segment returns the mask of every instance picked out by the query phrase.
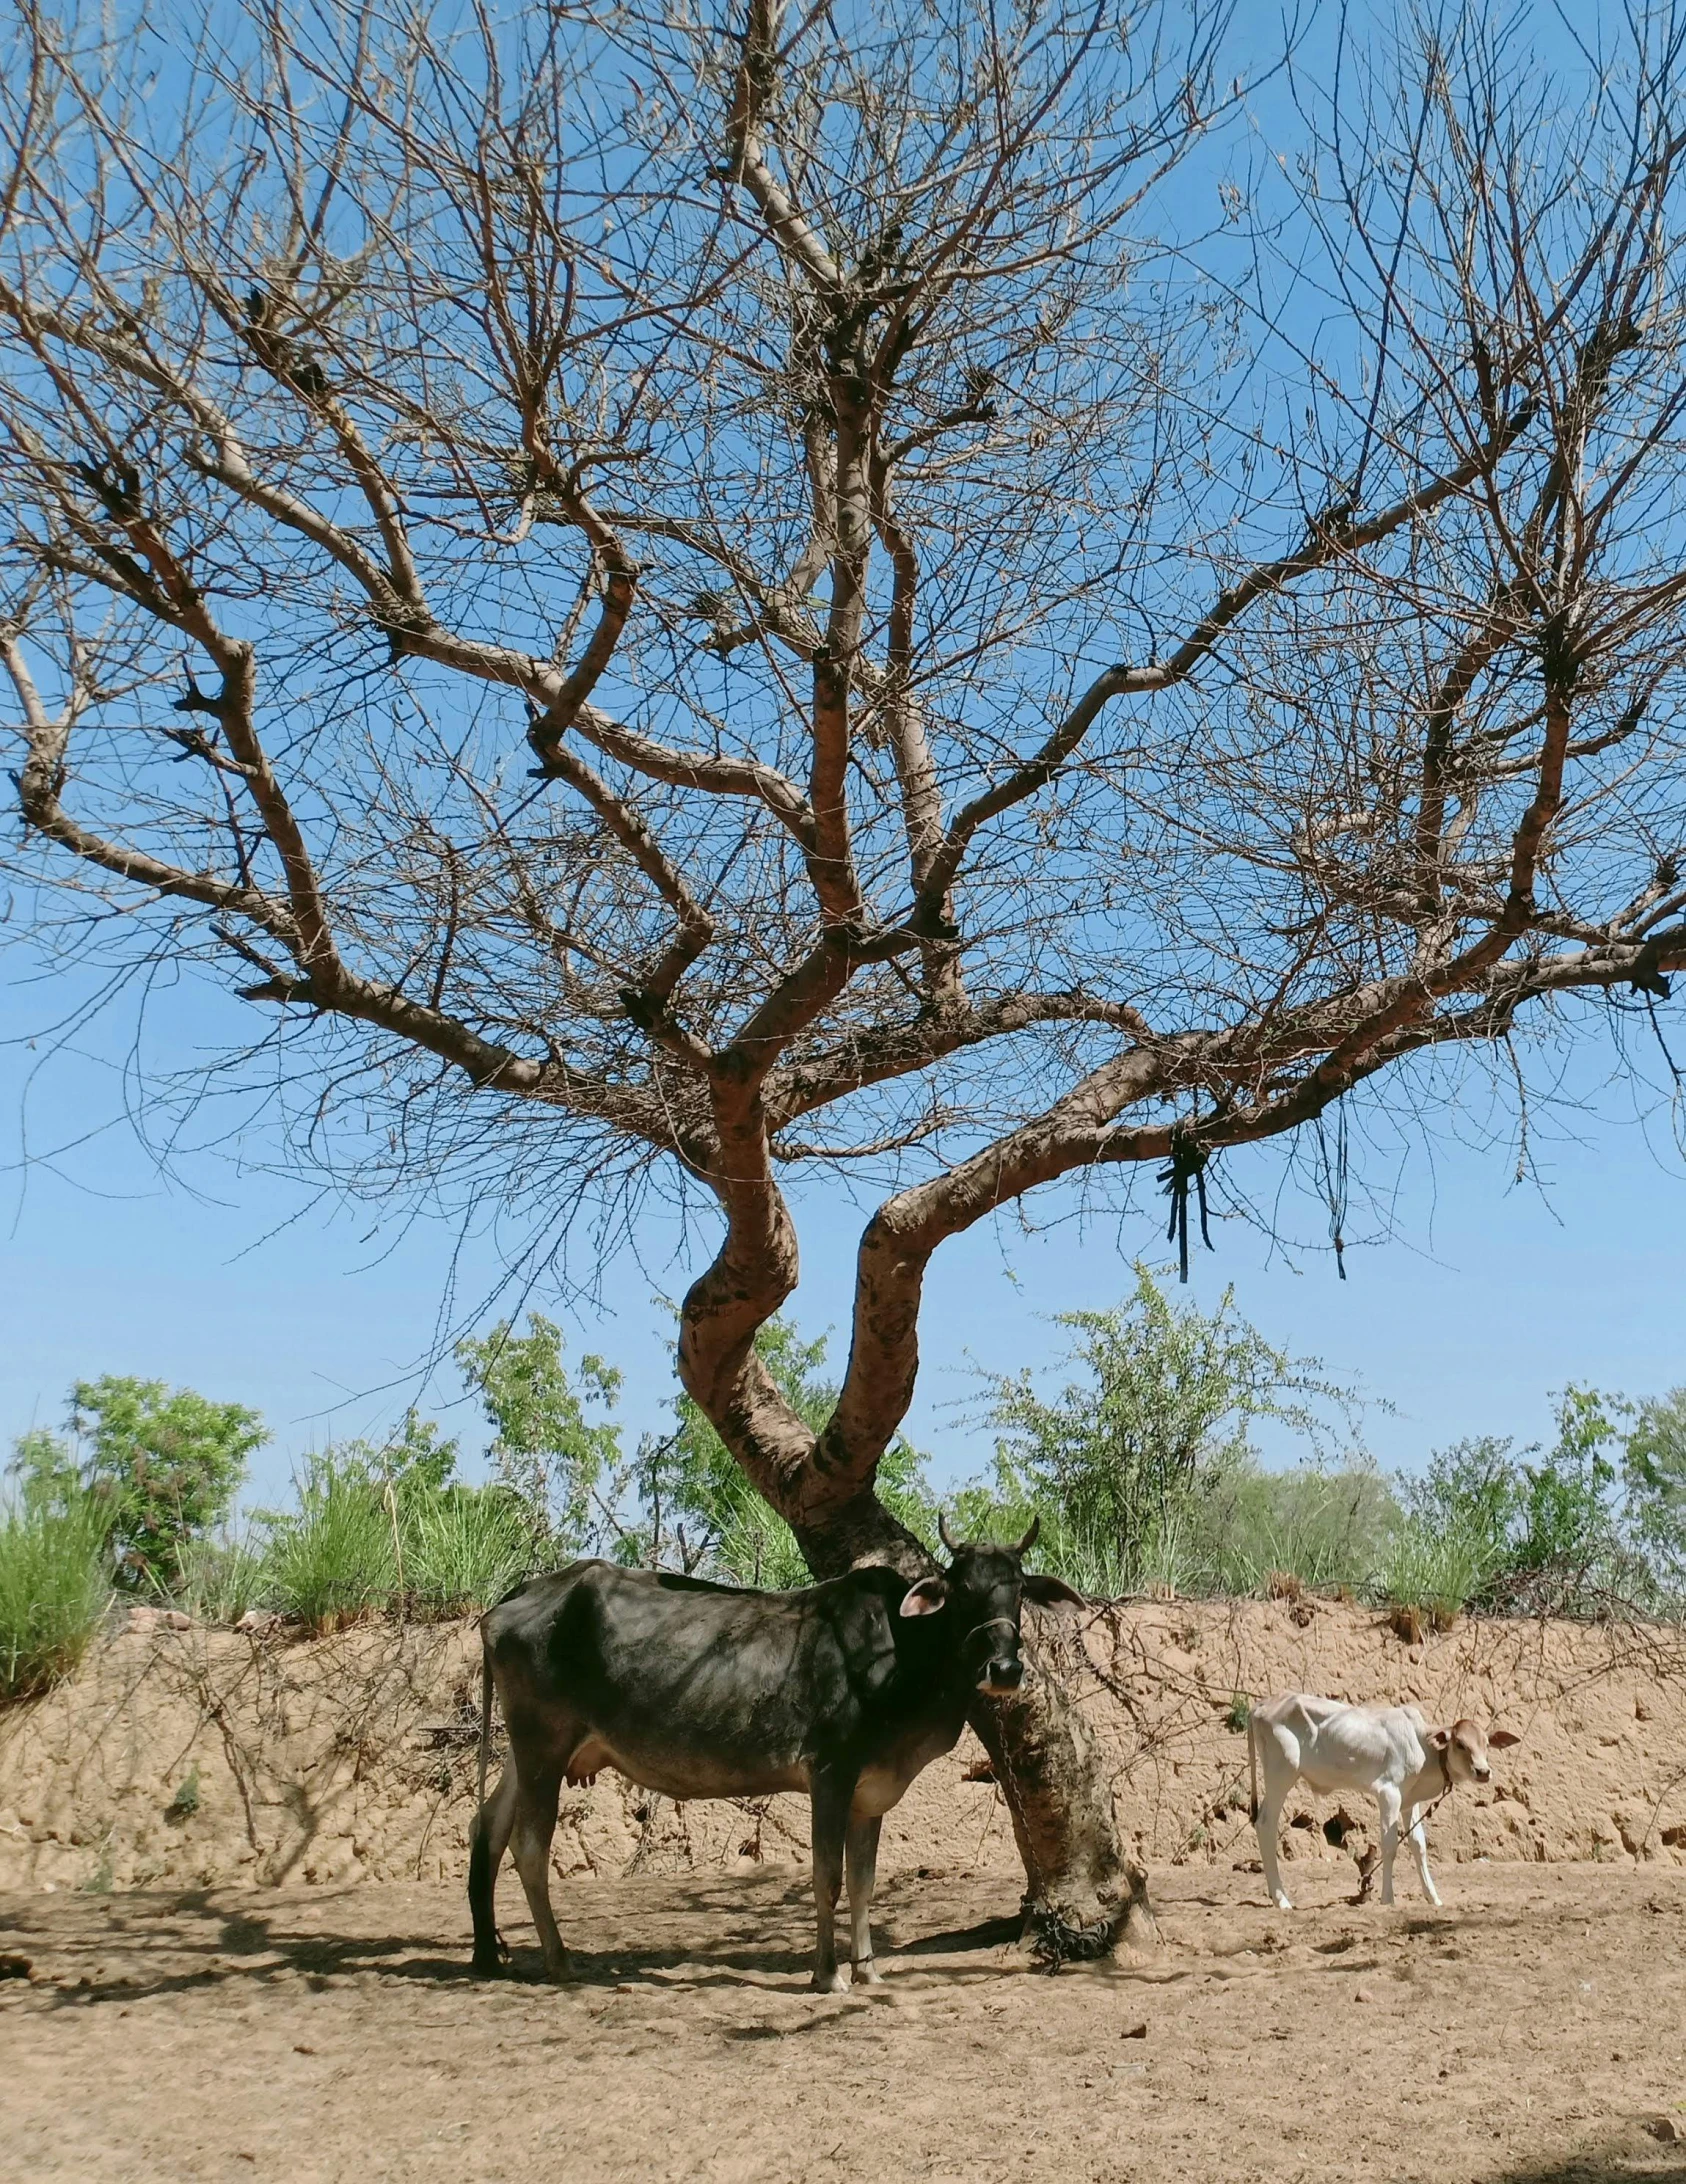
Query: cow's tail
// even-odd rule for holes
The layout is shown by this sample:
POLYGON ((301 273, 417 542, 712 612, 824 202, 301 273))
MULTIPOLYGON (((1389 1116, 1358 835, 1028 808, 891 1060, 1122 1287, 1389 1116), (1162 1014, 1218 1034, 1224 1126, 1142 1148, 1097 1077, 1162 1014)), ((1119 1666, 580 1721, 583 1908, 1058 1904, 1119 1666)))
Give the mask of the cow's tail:
POLYGON ((478 1750, 477 1813, 485 1804, 490 1744, 493 1686, 489 1651, 483 1642, 482 1665, 482 1699, 478 1750))
POLYGON ((501 1938, 495 1925, 494 1898, 495 1875, 491 1846, 491 1830, 486 1809, 486 1780, 489 1761, 493 1682, 489 1647, 485 1645, 483 1632, 483 1683, 478 1763, 478 1802, 470 1830, 468 1889, 474 1940, 473 1969, 478 1976, 496 1976, 502 1968, 501 1938))

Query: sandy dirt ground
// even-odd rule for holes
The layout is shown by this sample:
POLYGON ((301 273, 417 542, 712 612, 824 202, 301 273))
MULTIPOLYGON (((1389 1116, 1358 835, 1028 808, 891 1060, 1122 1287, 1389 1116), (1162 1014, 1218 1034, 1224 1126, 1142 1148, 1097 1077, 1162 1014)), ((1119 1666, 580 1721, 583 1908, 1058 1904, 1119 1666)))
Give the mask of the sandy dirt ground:
POLYGON ((810 1913, 801 1869, 571 1881, 556 1892, 577 1968, 569 1987, 543 1987, 512 1879, 499 1897, 516 1976, 494 1983, 469 1978, 461 1892, 438 1884, 9 1895, 0 1910, 0 2171, 9 2179, 515 2180, 938 2180, 1154 2184, 1161 2179, 1380 2179, 1565 2184, 1576 2178, 1686 2178, 1686 2022, 1686 1872, 1589 1863, 1445 1867, 1438 1912, 1409 1890, 1393 1910, 1348 1903, 1350 1867, 1302 1867, 1303 1909, 1275 1913, 1254 1874, 1189 1866, 1159 1875, 1160 1946, 1127 1963, 1040 1976, 1017 1954, 1008 1875, 907 1871, 880 1892, 882 1988, 830 1999, 806 1991, 810 1913))

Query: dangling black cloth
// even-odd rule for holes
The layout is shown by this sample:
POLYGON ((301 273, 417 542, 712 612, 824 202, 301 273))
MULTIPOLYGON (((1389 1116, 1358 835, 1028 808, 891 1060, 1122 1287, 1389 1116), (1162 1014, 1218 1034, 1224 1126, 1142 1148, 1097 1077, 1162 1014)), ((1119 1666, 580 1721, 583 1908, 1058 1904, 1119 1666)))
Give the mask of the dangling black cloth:
POLYGON ((1183 1124, 1173 1126, 1169 1164, 1158 1173, 1158 1183, 1168 1193, 1172 1203, 1166 1241, 1177 1240, 1179 1248, 1179 1280, 1185 1285, 1189 1277, 1189 1241, 1188 1208, 1191 1183, 1197 1196, 1201 1239, 1208 1250, 1213 1249, 1208 1226, 1208 1205, 1204 1171, 1209 1155, 1208 1149, 1194 1141, 1183 1124))

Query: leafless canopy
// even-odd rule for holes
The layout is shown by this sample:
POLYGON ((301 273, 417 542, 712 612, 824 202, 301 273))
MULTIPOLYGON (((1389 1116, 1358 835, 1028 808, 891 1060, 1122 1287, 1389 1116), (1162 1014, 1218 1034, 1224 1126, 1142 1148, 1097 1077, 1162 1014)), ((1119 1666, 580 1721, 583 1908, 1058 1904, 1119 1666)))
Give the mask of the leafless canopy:
POLYGON ((1552 84, 1516 37, 1445 23, 1299 102, 1298 140, 1252 184, 1225 160, 1248 143, 1222 9, 1126 0, 936 0, 779 13, 770 0, 702 9, 229 0, 194 47, 26 1, 0 80, 0 645, 15 693, 19 830, 6 853, 49 942, 203 966, 250 1001, 296 1085, 346 1066, 413 1157, 537 1174, 561 1208, 664 1162, 718 1206, 724 1239, 683 1308, 683 1378, 821 1568, 898 1545, 871 1480, 913 1390, 920 1283, 936 1245, 1040 1184, 1286 1134, 1412 1053, 1504 1041, 1521 1012, 1612 986, 1658 996, 1686 957, 1681 748, 1686 346, 1678 27, 1651 18, 1552 84), (851 1356, 836 1414, 817 1440, 772 1389, 749 1346, 798 1273, 781 1173, 869 1156, 901 1163, 862 1238, 851 1356))

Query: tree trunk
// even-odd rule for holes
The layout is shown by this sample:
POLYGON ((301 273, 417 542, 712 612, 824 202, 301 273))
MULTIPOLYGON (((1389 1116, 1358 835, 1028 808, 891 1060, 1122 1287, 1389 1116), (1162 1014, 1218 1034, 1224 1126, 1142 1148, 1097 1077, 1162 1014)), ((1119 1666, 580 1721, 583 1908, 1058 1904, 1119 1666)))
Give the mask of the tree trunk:
POLYGON ((1008 1807, 1026 1876, 1024 1941, 1052 1971, 1065 1960, 1103 1957, 1120 1942, 1143 1947, 1157 1939, 1147 1893, 1147 1873, 1125 1850, 1101 1745, 1073 1699, 1084 1661, 1069 1611, 1027 1607, 1024 1615, 1028 1674, 1021 1692, 1010 1698, 978 1698, 968 1718, 988 1752, 1008 1807))
MULTIPOLYGON (((1010 1699, 977 1698, 967 1718, 987 1750, 1007 1804, 1026 1878, 1024 1940, 1047 1966, 1109 1954, 1119 1941, 1141 1947, 1157 1938, 1147 1895, 1147 1873, 1125 1850, 1101 1746, 1072 1698, 1083 1669, 1083 1651, 1069 1612, 1026 1605, 1023 1620, 1028 1674, 1021 1691, 1010 1699)), ((799 1545, 817 1578, 867 1563, 889 1564, 915 1579, 937 1567, 925 1550, 870 1494, 849 1505, 824 1527, 798 1527, 799 1545)))

